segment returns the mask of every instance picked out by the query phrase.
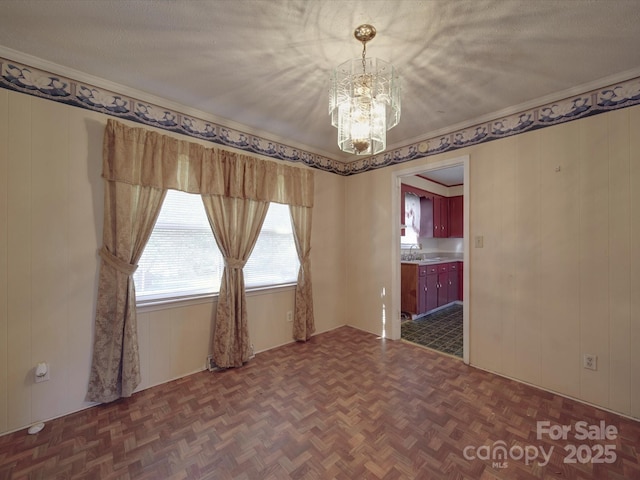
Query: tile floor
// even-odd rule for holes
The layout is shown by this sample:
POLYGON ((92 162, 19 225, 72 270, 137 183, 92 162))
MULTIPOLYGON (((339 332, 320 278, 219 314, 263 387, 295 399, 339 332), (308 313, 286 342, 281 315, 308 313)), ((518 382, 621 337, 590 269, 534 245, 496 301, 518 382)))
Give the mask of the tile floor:
POLYGON ((452 355, 462 358, 463 354, 463 305, 455 304, 451 306, 417 319, 404 321, 401 325, 401 338, 408 341, 452 355))

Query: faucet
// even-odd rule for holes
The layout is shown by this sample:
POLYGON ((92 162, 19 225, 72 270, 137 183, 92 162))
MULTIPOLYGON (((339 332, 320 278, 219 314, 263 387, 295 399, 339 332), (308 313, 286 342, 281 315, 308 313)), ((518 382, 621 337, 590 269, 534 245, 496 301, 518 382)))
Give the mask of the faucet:
POLYGON ((414 247, 419 248, 417 244, 411 244, 409 250, 409 259, 412 260, 416 260, 417 258, 417 256, 412 254, 412 250, 414 247))

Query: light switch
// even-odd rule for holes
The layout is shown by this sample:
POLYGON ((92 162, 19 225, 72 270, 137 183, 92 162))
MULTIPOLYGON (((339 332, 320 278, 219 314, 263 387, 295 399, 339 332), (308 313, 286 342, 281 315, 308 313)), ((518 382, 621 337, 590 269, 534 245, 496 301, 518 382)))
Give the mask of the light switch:
POLYGON ((475 248, 483 248, 483 236, 475 236, 475 248))

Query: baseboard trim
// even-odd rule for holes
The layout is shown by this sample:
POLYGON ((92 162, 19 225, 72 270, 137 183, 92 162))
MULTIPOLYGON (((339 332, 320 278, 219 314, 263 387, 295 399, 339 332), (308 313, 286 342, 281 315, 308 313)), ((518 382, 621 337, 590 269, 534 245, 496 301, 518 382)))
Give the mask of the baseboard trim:
POLYGON ((625 418, 633 421, 640 422, 640 419, 624 413, 596 404, 586 401, 582 399, 547 388, 516 378, 478 366, 470 362, 469 366, 519 383, 568 399, 573 400, 582 404, 608 412, 625 418))

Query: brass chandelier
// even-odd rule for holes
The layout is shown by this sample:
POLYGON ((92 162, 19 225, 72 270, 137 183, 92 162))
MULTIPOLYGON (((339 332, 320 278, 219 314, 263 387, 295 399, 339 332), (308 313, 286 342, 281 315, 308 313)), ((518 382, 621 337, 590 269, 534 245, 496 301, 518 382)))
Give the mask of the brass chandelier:
POLYGON ((363 44, 362 56, 343 63, 333 70, 331 78, 329 112, 333 126, 338 127, 338 145, 342 151, 358 155, 374 155, 386 149, 386 131, 396 126, 400 118, 401 109, 400 94, 400 80, 394 67, 388 62, 375 58, 366 58, 366 43, 375 37, 377 31, 372 25, 364 24, 355 29, 354 37, 363 44))

